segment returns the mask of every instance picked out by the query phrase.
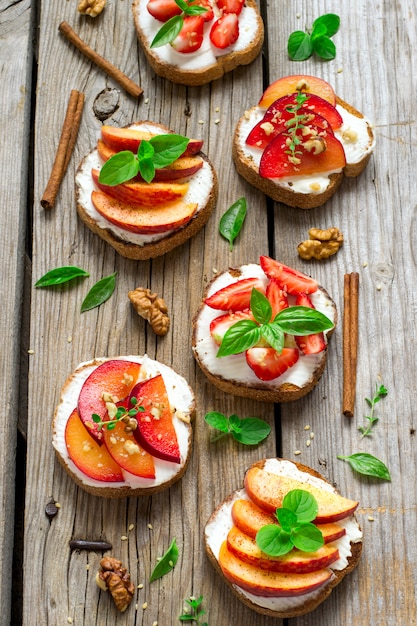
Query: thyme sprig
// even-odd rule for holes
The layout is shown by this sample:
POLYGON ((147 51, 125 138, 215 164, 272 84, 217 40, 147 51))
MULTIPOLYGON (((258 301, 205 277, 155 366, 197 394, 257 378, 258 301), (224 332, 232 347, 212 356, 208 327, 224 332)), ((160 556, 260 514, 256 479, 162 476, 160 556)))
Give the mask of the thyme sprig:
POLYGON ((205 614, 205 610, 200 608, 203 600, 203 595, 198 598, 191 597, 184 601, 190 608, 187 607, 186 612, 179 616, 179 620, 182 622, 192 622, 202 626, 208 626, 208 622, 201 622, 200 619, 202 619, 205 614))
POLYGON ((308 118, 306 113, 298 114, 299 110, 302 108, 309 97, 306 93, 298 92, 295 98, 296 103, 286 108, 287 112, 292 113, 294 116, 285 123, 289 131, 285 133, 289 139, 288 148, 289 149, 284 152, 289 155, 292 160, 298 159, 298 155, 302 153, 296 148, 302 143, 302 139, 298 136, 298 131, 303 129, 308 118))
POLYGON ((95 413, 92 414, 92 420, 98 427, 98 432, 105 426, 107 430, 113 430, 118 422, 123 421, 130 425, 130 420, 133 420, 139 412, 144 412, 145 408, 142 406, 137 406, 137 399, 133 397, 129 399, 130 404, 132 404, 132 408, 128 409, 123 406, 118 406, 115 414, 111 419, 106 421, 102 421, 101 416, 95 413))
POLYGON ((367 426, 361 426, 357 429, 362 433, 362 438, 366 437, 371 435, 373 427, 379 421, 379 417, 375 416, 375 405, 388 394, 387 388, 382 384, 378 386, 378 383, 376 383, 376 390, 374 396, 371 398, 364 398, 370 408, 369 415, 365 415, 364 418, 369 421, 367 426))

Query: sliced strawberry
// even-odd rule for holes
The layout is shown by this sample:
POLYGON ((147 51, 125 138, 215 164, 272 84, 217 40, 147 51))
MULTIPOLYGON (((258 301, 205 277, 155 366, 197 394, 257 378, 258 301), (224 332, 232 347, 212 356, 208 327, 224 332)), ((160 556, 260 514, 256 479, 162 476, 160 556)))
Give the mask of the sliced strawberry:
POLYGON ((239 15, 244 7, 245 0, 217 0, 217 5, 219 9, 223 11, 224 14, 233 13, 239 15))
POLYGON ((183 25, 181 30, 175 39, 171 42, 171 46, 177 51, 183 53, 191 53, 197 51, 202 45, 204 34, 204 19, 200 16, 185 16, 183 25))
POLYGON ((318 290, 318 284, 316 280, 267 256, 260 256, 260 264, 264 272, 268 278, 276 280, 282 289, 289 294, 296 295, 300 293, 311 294, 318 290))
POLYGON ((226 13, 213 24, 210 31, 210 40, 214 46, 220 49, 224 49, 236 42, 239 36, 239 23, 238 16, 234 13, 226 13))
POLYGON ((254 347, 246 350, 246 360, 249 366, 260 380, 269 381, 277 378, 282 375, 285 371, 294 365, 299 360, 299 352, 297 348, 283 348, 281 355, 274 348, 262 347, 254 347))
POLYGON ((242 311, 249 308, 252 290, 254 288, 264 291, 263 282, 258 278, 246 278, 230 284, 216 292, 204 300, 205 304, 215 309, 227 311, 242 311))
POLYGON ((277 280, 272 278, 267 286, 266 291, 266 296, 270 303, 272 307, 272 320, 281 311, 289 306, 288 303, 287 293, 281 288, 277 280))
POLYGON ((240 321, 249 319, 254 320, 252 313, 248 308, 247 310, 234 312, 225 314, 213 319, 209 327, 211 335, 217 345, 221 345, 221 343, 226 332, 231 326, 240 321))
POLYGON ((346 164, 346 159, 343 144, 330 132, 311 126, 309 135, 305 133, 305 129, 300 130, 295 133, 297 143, 294 156, 290 152, 288 142, 290 138, 288 132, 280 133, 267 145, 260 160, 259 175, 265 178, 278 178, 302 176, 306 176, 323 172, 333 172, 342 170, 346 164))
POLYGON ((214 17, 214 13, 211 0, 188 0, 188 4, 191 6, 195 5, 198 6, 206 8, 208 10, 204 13, 200 15, 206 23, 207 22, 211 21, 214 17))
MULTIPOLYGON (((324 332, 318 333, 306 336, 296 336, 295 339, 298 347, 303 354, 317 354, 326 349, 326 344, 324 332)), ((295 302, 296 306, 302 306, 315 309, 315 308, 311 300, 307 294, 301 293, 296 296, 296 300, 295 302)))
POLYGON ((162 22, 166 22, 173 17, 181 13, 181 8, 176 4, 175 0, 149 0, 147 4, 147 9, 150 14, 156 19, 162 22))

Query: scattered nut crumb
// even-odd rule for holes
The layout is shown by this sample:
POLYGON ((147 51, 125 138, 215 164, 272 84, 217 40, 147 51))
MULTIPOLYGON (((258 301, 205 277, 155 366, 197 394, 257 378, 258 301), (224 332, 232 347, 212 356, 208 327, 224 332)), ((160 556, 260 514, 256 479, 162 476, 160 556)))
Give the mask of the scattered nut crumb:
POLYGON ((149 98, 148 97, 144 99, 144 103, 147 104, 149 103, 149 98))
POLYGON ((301 454, 301 450, 296 450, 294 453, 294 455, 298 455, 297 456, 301 454))
POLYGON ((101 587, 103 582, 111 594, 117 609, 122 612, 126 610, 133 598, 135 587, 130 579, 130 575, 119 560, 112 556, 108 556, 101 559, 100 564, 102 569, 98 571, 96 578, 97 584, 101 587))
POLYGON ((250 118, 250 112, 247 110, 245 110, 244 115, 245 119, 249 120, 250 118))
POLYGON ((134 528, 135 527, 133 523, 131 523, 128 528, 129 531, 132 531, 134 528))
POLYGON ((30 355, 34 354, 34 350, 32 349, 30 349, 26 352, 30 355))
POLYGON ((310 439, 314 439, 315 435, 314 431, 313 433, 312 431, 310 434, 310 439))
POLYGON ((165 335, 168 331, 170 323, 170 319, 168 315, 168 309, 164 300, 158 297, 156 293, 152 293, 150 289, 139 287, 132 291, 128 292, 128 296, 137 313, 149 322, 156 335, 165 335))
POLYGON ((152 624, 152 626, 158 626, 158 622, 156 621, 155 620, 152 624))
POLYGON ((139 584, 138 584, 137 588, 140 589, 141 589, 145 586, 141 583, 139 584))
POLYGON ((201 126, 202 125, 205 123, 204 120, 200 120, 202 119, 198 120, 198 122, 201 126))
POLYGON ((306 442, 306 446, 309 447, 310 447, 311 443, 311 440, 307 440, 306 442))
POLYGON ((218 271, 218 269, 213 267, 212 270, 212 271, 215 275, 218 271))
POLYGON ((125 535, 122 535, 121 538, 122 541, 125 541, 129 538, 125 535))
POLYGON ((88 563, 86 566, 86 567, 87 572, 90 568, 90 566, 88 563))
POLYGON ((67 341, 68 343, 72 343, 72 336, 68 336, 67 341))
POLYGON ((366 261, 365 260, 362 264, 362 267, 366 268, 368 266, 368 262, 366 261))
POLYGON ((310 239, 306 240, 298 245, 297 250, 300 257, 306 260, 310 260, 313 258, 318 260, 325 259, 335 254, 339 249, 343 243, 343 235, 339 229, 334 227, 326 229, 311 228, 308 232, 310 239))
POLYGON ((310 425, 305 425, 304 428, 305 431, 310 430, 310 425))
POLYGON ((61 508, 61 504, 59 502, 55 502, 56 509, 57 508, 61 508))
POLYGON ((369 516, 368 517, 368 521, 372 522, 375 521, 374 518, 375 517, 369 516))
POLYGON ((69 617, 68 616, 67 621, 70 625, 71 624, 73 623, 73 618, 69 617))
POLYGON ((147 609, 148 605, 147 601, 146 603, 145 601, 142 605, 142 609, 145 609, 143 610, 147 609))
POLYGON ((377 290, 380 291, 382 290, 382 285, 380 284, 379 283, 376 287, 377 290))
POLYGON ((150 524, 147 525, 148 529, 153 530, 153 528, 152 524, 148 523, 150 524))
POLYGON ((99 15, 103 11, 106 4, 106 0, 80 0, 78 7, 78 12, 82 14, 88 15, 91 17, 95 17, 99 15))
POLYGON ((215 112, 219 112, 220 111, 220 107, 216 106, 218 107, 215 107, 215 112))
POLYGON ((343 72, 343 68, 341 67, 340 66, 337 70, 337 73, 342 73, 343 72))
POLYGON ((216 124, 219 124, 221 120, 218 118, 214 120, 215 125, 216 124))

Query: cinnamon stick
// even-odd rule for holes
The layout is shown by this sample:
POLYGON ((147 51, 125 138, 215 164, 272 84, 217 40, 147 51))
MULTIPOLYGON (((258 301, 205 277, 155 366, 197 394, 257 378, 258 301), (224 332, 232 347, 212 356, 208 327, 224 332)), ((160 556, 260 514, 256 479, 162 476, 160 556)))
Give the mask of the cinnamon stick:
POLYGON ((359 286, 359 274, 355 272, 344 275, 344 307, 343 330, 343 414, 348 417, 353 417, 355 400, 356 386, 357 357, 358 345, 358 308, 359 286))
POLYGON ((70 160, 78 133, 84 102, 84 94, 76 90, 72 90, 70 96, 62 129, 61 134, 49 180, 46 187, 40 202, 43 208, 48 209, 52 209, 55 203, 56 197, 70 160))
POLYGON ((102 57, 91 48, 79 37, 68 23, 64 21, 59 24, 59 31, 85 56, 116 81, 126 92, 135 97, 139 97, 143 93, 143 89, 135 83, 120 70, 108 61, 102 57))

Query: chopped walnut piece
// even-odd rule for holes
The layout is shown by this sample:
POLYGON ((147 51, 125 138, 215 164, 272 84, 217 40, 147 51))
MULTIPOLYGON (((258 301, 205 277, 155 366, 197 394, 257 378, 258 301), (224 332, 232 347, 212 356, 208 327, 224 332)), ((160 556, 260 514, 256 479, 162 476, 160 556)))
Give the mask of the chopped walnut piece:
POLYGON ((109 590, 111 594, 117 609, 122 612, 126 610, 133 598, 135 586, 130 579, 130 575, 119 560, 112 556, 108 556, 101 559, 100 564, 101 568, 96 577, 96 582, 100 588, 109 590))
POLYGON ((340 230, 334 227, 332 227, 324 230, 315 228, 311 228, 309 231, 309 235, 310 239, 299 244, 297 248, 299 256, 305 260, 309 260, 313 258, 319 260, 328 258, 338 251, 343 242, 343 235, 340 230))
POLYGON ((156 335, 165 335, 168 331, 170 323, 167 306, 164 300, 158 297, 157 294, 151 292, 151 290, 146 288, 138 287, 138 288, 128 293, 129 298, 138 314, 148 321, 156 335))
POLYGON ((78 6, 78 12, 82 14, 88 15, 91 17, 95 17, 99 15, 103 10, 106 4, 106 0, 80 0, 78 6))

